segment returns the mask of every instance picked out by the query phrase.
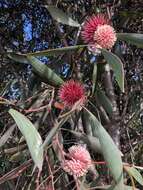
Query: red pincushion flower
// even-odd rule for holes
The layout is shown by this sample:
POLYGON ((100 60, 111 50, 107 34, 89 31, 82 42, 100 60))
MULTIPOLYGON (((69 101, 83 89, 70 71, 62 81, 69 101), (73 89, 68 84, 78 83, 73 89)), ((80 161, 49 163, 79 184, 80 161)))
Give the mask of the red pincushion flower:
POLYGON ((91 17, 84 23, 81 34, 83 39, 86 42, 84 43, 90 44, 94 44, 94 34, 97 29, 97 27, 102 25, 109 24, 109 20, 108 20, 103 16, 105 15, 99 14, 97 15, 95 15, 91 17))
POLYGON ((109 25, 105 25, 97 27, 97 29, 94 34, 94 39, 99 46, 101 46, 101 48, 111 49, 115 43, 117 39, 116 36, 115 32, 113 27, 109 25))
POLYGON ((113 27, 109 25, 109 20, 105 19, 106 18, 102 15, 96 15, 98 16, 93 16, 87 20, 83 26, 82 32, 81 33, 82 37, 85 42, 86 43, 90 45, 94 45, 95 47, 111 49, 117 40, 115 31, 113 27))
POLYGON ((69 158, 70 156, 71 160, 65 160, 63 167, 64 170, 71 175, 73 175, 77 177, 78 177, 82 176, 86 174, 91 165, 91 158, 89 153, 83 146, 79 145, 76 145, 69 148, 69 158))
POLYGON ((72 106, 78 101, 81 99, 83 99, 84 101, 85 95, 84 88, 80 83, 73 80, 71 80, 65 83, 64 84, 59 90, 59 96, 60 98, 66 106, 72 106))

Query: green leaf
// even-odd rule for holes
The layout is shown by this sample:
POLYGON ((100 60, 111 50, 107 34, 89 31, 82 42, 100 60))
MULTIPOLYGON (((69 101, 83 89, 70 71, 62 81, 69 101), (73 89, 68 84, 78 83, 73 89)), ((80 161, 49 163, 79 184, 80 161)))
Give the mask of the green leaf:
MULTIPOLYGON (((110 185, 107 185, 103 186, 97 186, 93 189, 102 190, 119 190, 115 188, 109 189, 112 187, 110 185)), ((132 190, 134 189, 130 186, 127 186, 125 185, 123 190, 132 190)), ((136 188, 135 188, 134 190, 140 190, 136 188)))
MULTIPOLYGON (((97 133, 96 127, 94 126, 94 122, 92 122, 92 115, 89 114, 86 110, 87 109, 83 109, 84 116, 86 128, 85 129, 87 128, 92 130, 91 131, 90 134, 89 132, 90 136, 94 136, 94 137, 98 138, 97 133)), ((87 130, 86 133, 87 135, 87 130)))
POLYGON ((64 53, 67 53, 73 51, 77 51, 77 50, 88 46, 86 45, 77 45, 75 46, 71 46, 59 48, 53 49, 46 49, 48 50, 39 51, 31 53, 28 53, 25 55, 30 56, 28 55, 37 56, 56 56, 60 55, 64 53))
POLYGON ((7 56, 14 61, 20 63, 29 64, 29 61, 28 61, 26 56, 25 55, 12 52, 13 53, 8 53, 7 56))
POLYGON ((94 125, 97 137, 98 137, 101 147, 104 158, 107 163, 108 166, 115 181, 116 181, 118 188, 118 190, 122 190, 124 189, 123 178, 123 166, 120 152, 116 145, 115 144, 110 136, 101 124, 91 112, 85 108, 84 108, 91 117, 90 116, 91 120, 90 121, 92 126, 94 125))
POLYGON ((109 65, 111 66, 114 72, 116 80, 122 92, 124 92, 124 73, 123 64, 121 60, 114 54, 104 49, 102 49, 102 54, 103 52, 104 57, 109 65))
POLYGON ((112 116, 113 110, 112 105, 110 101, 103 91, 98 87, 96 91, 96 97, 99 101, 100 103, 108 114, 110 115, 108 116, 112 116))
POLYGON ((33 68, 36 73, 41 77, 47 80, 47 82, 48 82, 52 85, 57 86, 61 86, 59 85, 63 84, 64 81, 52 70, 46 65, 41 62, 41 61, 36 58, 32 56, 27 56, 27 57, 33 68))
POLYGON ((10 109, 9 112, 10 115, 12 116, 16 123, 23 136, 24 136, 26 141, 32 158, 35 164, 39 169, 40 170, 42 170, 43 160, 43 148, 41 147, 42 143, 42 140, 40 135, 34 126, 29 119, 24 116, 24 115, 13 109, 10 109))
POLYGON ((118 39, 121 40, 125 41, 131 44, 138 46, 140 48, 142 48, 143 46, 143 34, 133 33, 118 33, 117 36, 118 39))
POLYGON ((134 177, 137 182, 143 186, 143 178, 139 171, 135 168, 134 167, 124 166, 126 170, 127 172, 128 170, 128 173, 134 177))
POLYGON ((96 84, 97 74, 97 64, 94 63, 94 67, 93 71, 92 80, 93 84, 92 89, 92 94, 94 94, 96 84))
POLYGON ((84 178, 83 180, 80 184, 80 190, 86 190, 90 189, 90 185, 85 183, 84 181, 86 180, 84 178))
POLYGON ((64 24, 75 27, 79 27, 81 25, 79 23, 75 21, 65 13, 61 10, 54 6, 45 6, 48 10, 53 18, 54 19, 59 22, 63 24, 64 24))
POLYGON ((10 137, 15 128, 15 124, 11 126, 10 127, 4 134, 0 139, 0 147, 2 147, 7 141, 10 137))
POLYGON ((59 124, 57 121, 54 125, 54 126, 50 131, 48 135, 42 145, 43 149, 46 149, 49 144, 51 143, 52 139, 55 135, 59 128, 68 120, 70 116, 69 115, 67 116, 60 121, 59 124))
MULTIPOLYGON (((130 186, 126 186, 126 184, 124 190, 133 190, 133 189, 134 188, 130 186)), ((134 190, 138 190, 140 189, 136 188, 134 190)))
POLYGON ((119 13, 121 16, 128 17, 132 18, 143 17, 143 12, 132 11, 128 11, 127 10, 123 11, 119 11, 119 13))
POLYGON ((71 130, 67 130, 69 131, 79 140, 81 140, 85 143, 90 147, 90 149, 96 153, 99 152, 97 153, 101 153, 101 146, 98 138, 88 135, 78 132, 71 130))
POLYGON ((12 52, 13 53, 8 53, 7 56, 11 59, 15 61, 20 63, 29 64, 29 62, 27 58, 27 56, 56 56, 60 55, 64 53, 67 53, 79 50, 80 49, 82 49, 88 46, 86 45, 78 45, 74 46, 71 46, 59 48, 53 49, 49 49, 41 51, 34 52, 25 54, 20 54, 12 52))

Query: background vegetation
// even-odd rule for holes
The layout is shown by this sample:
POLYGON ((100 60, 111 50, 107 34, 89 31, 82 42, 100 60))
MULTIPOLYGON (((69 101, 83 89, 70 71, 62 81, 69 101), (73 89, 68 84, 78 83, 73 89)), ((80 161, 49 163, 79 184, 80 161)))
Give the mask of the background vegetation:
MULTIPOLYGON (((116 177, 117 168, 120 164, 120 156, 115 158, 117 149, 113 146, 116 144, 121 151, 123 163, 129 163, 125 166, 124 181, 126 185, 142 189, 143 182, 142 178, 135 168, 142 174, 143 158, 143 145, 142 141, 143 133, 143 91, 143 53, 142 49, 143 45, 143 36, 138 34, 136 38, 126 36, 125 41, 119 39, 113 49, 112 52, 120 58, 120 61, 114 60, 115 65, 122 64, 124 69, 124 75, 119 76, 119 71, 117 67, 111 69, 109 73, 105 70, 105 60, 110 59, 110 64, 112 61, 112 55, 107 53, 107 59, 103 59, 103 56, 94 55, 87 47, 80 47, 76 45, 83 45, 83 42, 76 27, 69 26, 58 22, 51 16, 50 11, 45 7, 48 5, 54 5, 67 14, 75 21, 82 23, 86 17, 99 12, 107 14, 111 19, 115 30, 119 33, 132 33, 143 34, 143 4, 142 0, 122 0, 107 1, 81 0, 77 1, 73 0, 59 1, 44 0, 40 1, 32 0, 25 1, 17 0, 1 0, 0 5, 0 72, 0 152, 0 189, 13 189, 18 190, 37 189, 74 189, 76 184, 74 178, 68 175, 59 167, 61 162, 61 155, 60 148, 66 152, 72 145, 77 143, 86 144, 94 161, 96 162, 93 168, 81 182, 80 189, 108 189, 108 185, 112 184, 113 181, 118 181, 116 177), (58 96, 58 92, 60 80, 66 81, 72 78, 81 81, 87 90, 88 100, 86 107, 90 112, 84 110, 72 110, 68 117, 63 116, 70 110, 61 110, 61 106, 58 96), (23 127, 21 123, 17 126, 15 123, 17 116, 12 119, 13 109, 26 116, 29 120, 22 119, 24 125, 30 120, 39 132, 46 148, 43 158, 43 168, 41 172, 37 169, 33 169, 34 163, 31 158, 24 136, 25 130, 22 134, 18 128, 23 127), (114 148, 113 155, 111 149, 105 156, 105 150, 107 147, 98 147, 96 140, 102 141, 110 147, 114 148), (62 128, 59 132, 55 131, 60 146, 54 144, 55 136, 51 134, 57 126, 62 128), (99 125, 97 118, 102 125, 101 137, 95 138, 99 125), (75 48, 56 50, 51 52, 46 51, 50 49, 68 47, 68 46, 77 46, 75 48), (46 50, 37 54, 28 54, 28 56, 34 56, 34 62, 31 57, 27 58, 27 53, 32 53, 43 50, 46 50), (108 137, 106 135, 109 133, 115 143, 114 145, 110 144, 108 137), (49 81, 49 67, 54 73, 49 81), (108 82, 107 74, 110 74, 112 87, 108 82), (46 75, 42 71, 42 67, 46 65, 46 75), (104 136, 104 128, 109 132, 104 136), (113 107, 116 107, 118 111, 114 113, 113 107), (111 160, 111 165, 105 163, 111 160), (113 97, 109 92, 114 91, 113 97), (133 180, 132 176, 136 178, 137 182, 133 180), (55 73, 61 78, 56 78, 55 73), (130 167, 133 165, 141 167, 130 167), (122 80, 125 82, 123 87, 122 80), (40 66, 38 60, 41 60, 40 66), (55 124, 58 120, 58 126, 55 124), (118 81, 117 77, 121 77, 118 81), (123 91, 122 87, 126 89, 123 91), (110 168, 110 174, 108 168, 110 168)), ((31 135, 31 139, 37 138, 33 135, 33 131, 25 131, 31 135)), ((111 189, 121 190, 120 186, 111 189)), ((39 167, 41 158, 36 162, 39 167)), ((21 114, 18 118, 18 123, 22 116, 21 114)), ((128 190, 133 188, 125 186, 128 190)))

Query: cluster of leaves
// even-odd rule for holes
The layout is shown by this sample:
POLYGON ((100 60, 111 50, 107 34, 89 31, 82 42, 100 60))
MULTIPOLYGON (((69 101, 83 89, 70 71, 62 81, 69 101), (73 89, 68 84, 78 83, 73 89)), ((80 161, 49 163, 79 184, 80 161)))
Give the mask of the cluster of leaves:
MULTIPOLYGON (((75 45, 61 48, 47 50, 31 53, 24 54, 8 53, 8 57, 18 63, 30 64, 36 76, 39 76, 42 81, 48 85, 43 84, 46 95, 48 97, 48 105, 42 107, 41 104, 42 100, 36 104, 38 108, 31 106, 32 101, 30 99, 30 104, 26 104, 28 100, 21 104, 11 102, 6 99, 2 98, 1 102, 12 107, 8 112, 12 116, 23 136, 18 143, 26 142, 29 151, 26 148, 27 158, 29 157, 28 151, 29 152, 35 165, 39 170, 35 172, 37 174, 36 185, 37 189, 40 189, 42 185, 46 187, 58 189, 62 186, 65 190, 67 182, 72 189, 76 183, 74 184, 70 184, 71 178, 60 169, 64 175, 59 178, 56 176, 60 173, 56 172, 60 166, 62 155, 62 151, 67 149, 65 141, 67 137, 72 141, 72 137, 74 136, 74 143, 83 143, 87 144, 93 159, 104 158, 105 162, 104 163, 110 171, 111 176, 106 171, 106 175, 110 176, 109 185, 107 185, 107 176, 103 176, 106 180, 104 183, 106 185, 101 186, 102 183, 101 178, 97 179, 94 174, 98 175, 95 167, 90 171, 92 175, 89 180, 85 178, 77 180, 81 189, 88 189, 92 188, 97 189, 112 189, 116 190, 131 189, 136 189, 133 177, 143 186, 143 179, 136 166, 132 166, 128 164, 123 163, 122 158, 122 154, 120 150, 120 128, 122 125, 122 118, 119 112, 114 92, 114 88, 118 89, 118 93, 124 94, 126 91, 123 64, 120 58, 112 52, 102 49, 101 53, 99 57, 92 52, 87 45, 75 45), (90 56, 97 59, 97 61, 91 63, 87 63, 93 70, 93 74, 89 81, 93 84, 87 86, 88 96, 88 103, 81 109, 79 109, 79 105, 75 105, 71 110, 63 110, 58 100, 57 89, 64 83, 64 79, 48 66, 42 63, 37 57, 42 56, 55 57, 63 55, 79 57, 82 55, 90 56), (33 118, 33 122, 35 119, 33 115, 42 110, 44 110, 41 116, 42 120, 45 116, 47 118, 47 122, 39 121, 33 125, 30 119, 32 113, 33 118), (131 180, 132 187, 124 184, 123 169, 127 172, 131 180), (39 125, 45 125, 48 123, 49 128, 39 125), (41 128, 45 129, 43 136, 41 128), (113 78, 111 75, 111 71, 113 71, 113 78), (45 167, 48 162, 48 169, 45 167), (39 128, 40 132, 39 133, 37 128, 39 128), (40 178, 40 173, 43 176, 40 178), (41 140, 45 138, 44 142, 41 140)), ((77 31, 80 30, 80 24, 55 6, 48 6, 46 7, 54 19, 59 22, 77 28, 77 31)), ((117 33, 118 40, 122 40, 139 47, 143 46, 143 34, 127 33, 117 33)), ((32 164, 31 159, 20 167, 0 178, 0 184, 10 179, 17 177, 18 174, 26 169, 32 164)), ((0 146, 4 145, 14 130, 15 129, 15 125, 4 134, 0 140, 0 146)), ((76 70, 79 66, 77 62, 73 74, 71 71, 71 79, 75 74, 77 79, 83 81, 82 77, 77 75, 76 70)), ((25 148, 20 150, 20 155, 25 154, 25 148)), ((82 74, 82 71, 80 70, 78 74, 82 74)), ((36 97, 32 96, 32 100, 36 97)), ((102 173, 102 170, 97 172, 102 173)))

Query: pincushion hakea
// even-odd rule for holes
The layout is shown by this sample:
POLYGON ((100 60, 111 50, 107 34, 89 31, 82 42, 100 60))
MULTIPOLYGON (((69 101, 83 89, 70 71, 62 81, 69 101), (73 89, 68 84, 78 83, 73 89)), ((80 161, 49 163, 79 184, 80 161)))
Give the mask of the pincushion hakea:
POLYGON ((86 174, 91 165, 91 158, 89 152, 85 149, 87 148, 85 148, 80 145, 76 145, 69 148, 69 158, 70 156, 71 160, 65 160, 63 167, 64 170, 71 175, 78 177, 80 177, 86 174))
POLYGON ((75 159, 76 160, 80 160, 82 162, 87 164, 88 165, 92 164, 91 163, 91 158, 89 153, 83 146, 79 145, 75 145, 69 148, 69 156, 75 159))
POLYGON ((82 30, 81 35, 85 43, 89 44, 90 45, 94 45, 101 48, 111 49, 115 43, 117 39, 115 31, 113 27, 109 24, 109 20, 104 17, 106 16, 99 14, 97 16, 93 16, 88 19, 87 20, 84 24, 82 30))
MULTIPOLYGON (((105 160, 100 162, 92 162, 89 152, 82 145, 76 145, 69 148, 68 153, 65 160, 63 159, 62 167, 67 173, 76 177, 80 177, 86 174, 86 173, 93 163, 106 164, 110 170, 112 177, 105 176, 105 180, 111 184, 110 189, 113 187, 114 181, 116 185, 115 189, 131 189, 135 188, 134 181, 132 180, 132 187, 123 185, 125 181, 123 173, 123 167, 130 177, 134 177, 143 186, 143 180, 136 168, 141 169, 141 167, 129 166, 132 164, 123 164, 120 150, 118 149, 122 148, 122 142, 120 148, 120 137, 123 133, 119 134, 121 119, 127 120, 131 118, 122 117, 119 101, 116 101, 116 96, 120 96, 120 93, 114 84, 114 75, 122 92, 126 94, 126 89, 124 91, 124 69, 122 61, 112 52, 110 50, 114 45, 118 37, 119 40, 124 40, 134 45, 139 45, 139 47, 143 47, 142 38, 143 40, 143 35, 139 33, 137 34, 118 33, 117 37, 114 29, 104 15, 99 14, 88 18, 83 25, 81 34, 84 42, 88 44, 88 49, 91 48, 91 52, 86 51, 85 54, 83 48, 87 45, 77 45, 53 49, 44 50, 44 52, 36 52, 25 54, 13 54, 13 60, 32 65, 34 72, 38 74, 41 80, 45 79, 50 82, 50 87, 46 88, 46 94, 48 91, 48 100, 50 99, 51 89, 51 84, 55 88, 62 84, 59 90, 59 97, 64 104, 64 106, 72 107, 72 112, 77 106, 79 102, 83 103, 85 99, 85 93, 83 85, 73 80, 63 83, 63 79, 59 76, 51 69, 46 65, 41 63, 40 59, 34 58, 40 55, 57 56, 70 52, 71 56, 71 50, 77 50, 82 47, 82 51, 78 51, 76 56, 73 56, 70 63, 68 63, 68 57, 64 56, 63 63, 67 62, 69 66, 72 61, 83 62, 83 64, 90 63, 85 68, 80 70, 81 74, 83 74, 87 89, 90 90, 93 84, 97 85, 97 88, 93 87, 93 94, 90 95, 87 101, 87 107, 83 108, 86 113, 76 112, 72 118, 71 116, 71 112, 66 112, 70 117, 71 120, 63 119, 64 122, 58 122, 63 117, 58 117, 57 108, 62 110, 62 104, 54 104, 54 111, 46 119, 43 124, 46 126, 48 120, 50 123, 54 119, 56 126, 47 133, 47 128, 45 128, 44 134, 47 135, 43 144, 40 134, 29 120, 28 118, 21 114, 21 111, 25 113, 27 111, 19 109, 19 113, 15 110, 11 108, 9 112, 15 121, 26 141, 33 160, 43 176, 47 176, 46 166, 42 168, 44 157, 44 151, 51 141, 53 148, 53 150, 50 155, 55 158, 55 162, 48 163, 51 167, 53 176, 55 179, 57 175, 55 172, 60 159, 56 159, 55 155, 57 151, 52 141, 56 134, 63 141, 58 141, 60 150, 61 151, 66 147, 67 139, 66 132, 58 134, 60 123, 65 124, 69 123, 70 127, 73 131, 72 122, 77 123, 73 128, 79 132, 85 132, 85 138, 89 142, 83 140, 84 143, 88 143, 93 154, 99 149, 105 160), (103 56, 105 65, 100 69, 99 63, 95 56, 96 48, 103 56), (91 137, 89 135, 88 131, 83 128, 87 125, 91 127, 90 133, 91 137), (108 131, 101 125, 103 124, 107 125, 109 120, 108 131), (89 72, 84 72, 87 67, 89 67, 89 72), (113 71, 110 75, 110 66, 113 71), (100 110, 100 104, 104 108, 100 110), (101 120, 99 122, 96 116, 101 120), (108 178, 113 179, 111 182, 108 178), (102 52, 100 48, 106 48, 102 50, 102 52), (115 114, 117 118, 113 118, 115 114), (115 126, 115 130, 111 129, 115 126), (98 147, 94 146, 94 142, 98 147), (35 149, 32 145, 36 145, 35 149), (119 144, 119 148, 115 146, 119 144), (79 120, 80 125, 77 124, 79 120), (86 120, 85 123, 83 116, 86 120), (107 133, 110 132, 111 136, 107 133), (88 56, 87 53, 91 53, 88 56), (91 80, 91 74, 93 77, 91 80), (109 94, 109 88, 111 91, 109 94), (97 101, 94 101, 96 97, 97 101), (94 70, 92 71, 94 65, 94 70)), ((53 14, 58 21, 71 26, 79 27, 80 25, 60 11, 58 12, 57 7, 47 6, 53 10, 53 14)), ((70 178, 65 175, 65 178, 61 179, 57 178, 61 180, 56 184, 56 188, 60 188, 64 183, 63 179, 66 179, 66 187, 71 184, 70 178)), ((69 44, 76 44, 78 38, 72 39, 65 33, 64 37, 68 37, 69 44)), ((47 181, 51 183, 45 188, 48 190, 54 189, 55 181, 47 181)), ((67 79, 74 77, 73 72, 68 72, 66 76, 67 79)), ((31 118, 34 118, 34 110, 26 110, 31 113, 31 118)), ((88 184, 88 180, 86 180, 84 185, 93 188, 93 185, 88 184)), ((128 85, 128 80, 125 88, 132 89, 132 84, 128 85)), ((105 189, 109 185, 105 184, 102 188, 100 185, 99 189, 105 189)), ((38 184, 42 184, 44 180, 39 178, 38 184)), ((74 139, 69 138, 67 143, 71 143, 74 139)), ((135 67, 126 67, 125 69, 125 71, 135 67)), ((100 168, 100 174, 105 171, 100 168)), ((65 27, 63 31, 69 32, 65 27)), ((8 56, 12 58, 11 52, 8 56)), ((79 183, 79 179, 74 181, 79 183)), ((35 110, 41 110, 40 107, 35 110)), ((18 109, 19 105, 15 105, 18 109)), ((58 57, 63 59, 63 56, 58 57)), ((128 72, 125 73, 128 77, 128 72)), ((77 137, 76 142, 79 141, 77 137)), ((71 189, 72 185, 68 187, 71 189)), ((62 154, 63 157, 66 154, 62 154)), ((57 44, 59 47, 59 42, 57 44)), ((43 134, 43 129, 41 129, 43 134)))
POLYGON ((60 87, 59 92, 59 96, 61 100, 64 104, 65 106, 69 106, 69 107, 74 105, 75 103, 81 99, 84 101, 85 97, 84 87, 79 82, 72 80, 70 80, 66 82, 63 84, 64 85, 60 87))

